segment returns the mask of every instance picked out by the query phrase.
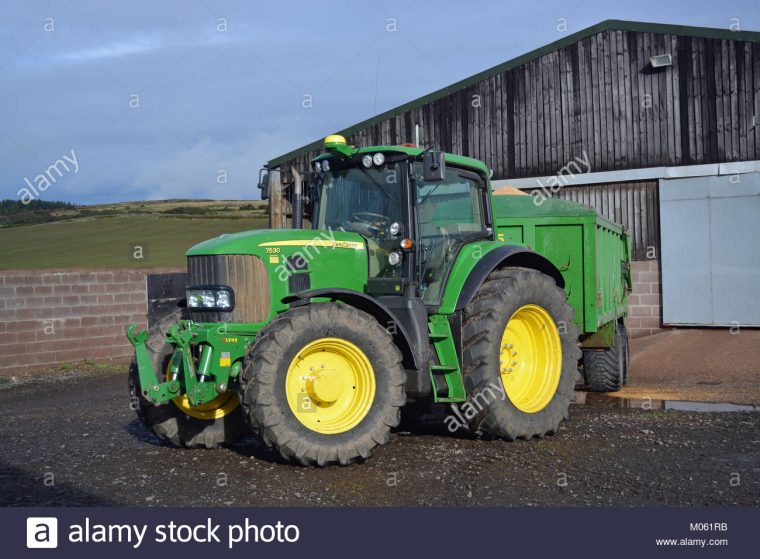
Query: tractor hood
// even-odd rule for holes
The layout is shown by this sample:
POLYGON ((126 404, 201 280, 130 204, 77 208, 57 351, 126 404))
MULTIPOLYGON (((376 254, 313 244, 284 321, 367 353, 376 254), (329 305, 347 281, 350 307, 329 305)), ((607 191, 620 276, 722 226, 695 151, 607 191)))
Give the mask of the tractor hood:
POLYGON ((309 230, 275 229, 271 230, 259 230, 223 235, 196 245, 187 252, 189 277, 191 283, 203 284, 221 282, 233 287, 239 300, 243 293, 267 292, 271 302, 271 309, 275 311, 288 307, 281 302, 283 298, 298 292, 327 288, 341 288, 366 293, 368 270, 368 252, 366 240, 358 234, 329 230, 309 230))

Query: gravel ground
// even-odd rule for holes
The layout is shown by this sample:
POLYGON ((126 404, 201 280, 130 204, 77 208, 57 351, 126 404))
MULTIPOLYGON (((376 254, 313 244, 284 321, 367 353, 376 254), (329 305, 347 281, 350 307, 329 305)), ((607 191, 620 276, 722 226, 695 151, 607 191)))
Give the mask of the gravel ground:
POLYGON ((143 429, 128 406, 126 375, 110 370, 47 375, 43 381, 1 386, 0 407, 5 414, 0 426, 0 505, 276 505, 299 506, 330 505, 480 505, 503 506, 578 505, 678 505, 683 506, 760 505, 760 413, 701 413, 623 409, 606 406, 575 405, 558 435, 527 442, 478 441, 464 434, 450 434, 437 423, 427 422, 414 432, 399 432, 365 464, 323 469, 297 467, 281 463, 252 439, 237 447, 210 451, 177 449, 164 445, 143 429))

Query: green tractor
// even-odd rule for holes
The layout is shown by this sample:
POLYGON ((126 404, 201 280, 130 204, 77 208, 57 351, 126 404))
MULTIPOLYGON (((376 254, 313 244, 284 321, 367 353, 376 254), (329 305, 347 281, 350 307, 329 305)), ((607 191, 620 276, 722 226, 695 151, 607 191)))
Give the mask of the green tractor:
POLYGON ((411 416, 432 402, 452 405, 445 422, 451 431, 462 426, 479 435, 509 440, 539 437, 555 432, 568 414, 579 372, 589 390, 617 390, 625 383, 628 368, 627 337, 623 323, 630 284, 628 236, 621 227, 597 215, 594 210, 565 200, 493 193, 488 167, 476 159, 408 146, 354 148, 336 134, 325 139, 325 153, 314 159, 305 198, 294 200, 293 229, 261 230, 225 235, 194 246, 187 252, 188 286, 176 312, 146 332, 130 327, 127 334, 136 351, 128 381, 139 420, 159 437, 183 447, 226 445, 251 432, 287 459, 302 464, 346 464, 369 457, 400 423, 403 411, 411 416), (310 217, 311 229, 303 228, 303 207, 310 217))

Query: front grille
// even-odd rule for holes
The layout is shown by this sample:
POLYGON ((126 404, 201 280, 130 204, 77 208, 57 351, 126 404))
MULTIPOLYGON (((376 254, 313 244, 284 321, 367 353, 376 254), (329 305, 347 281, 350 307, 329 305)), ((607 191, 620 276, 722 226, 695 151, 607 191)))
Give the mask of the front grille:
POLYGON ((253 323, 265 320, 270 311, 270 288, 267 270, 262 260, 253 255, 210 255, 206 256, 188 256, 188 285, 226 285, 233 289, 235 296, 235 309, 231 312, 189 310, 189 319, 198 322, 224 322, 253 323))

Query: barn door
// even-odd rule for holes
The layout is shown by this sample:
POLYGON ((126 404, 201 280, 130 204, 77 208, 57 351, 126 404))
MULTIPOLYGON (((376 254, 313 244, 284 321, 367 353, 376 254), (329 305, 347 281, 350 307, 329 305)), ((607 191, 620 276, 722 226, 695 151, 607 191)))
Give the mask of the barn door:
POLYGON ((663 324, 722 326, 756 326, 760 324, 760 207, 760 172, 732 175, 660 180, 661 255, 663 324))

